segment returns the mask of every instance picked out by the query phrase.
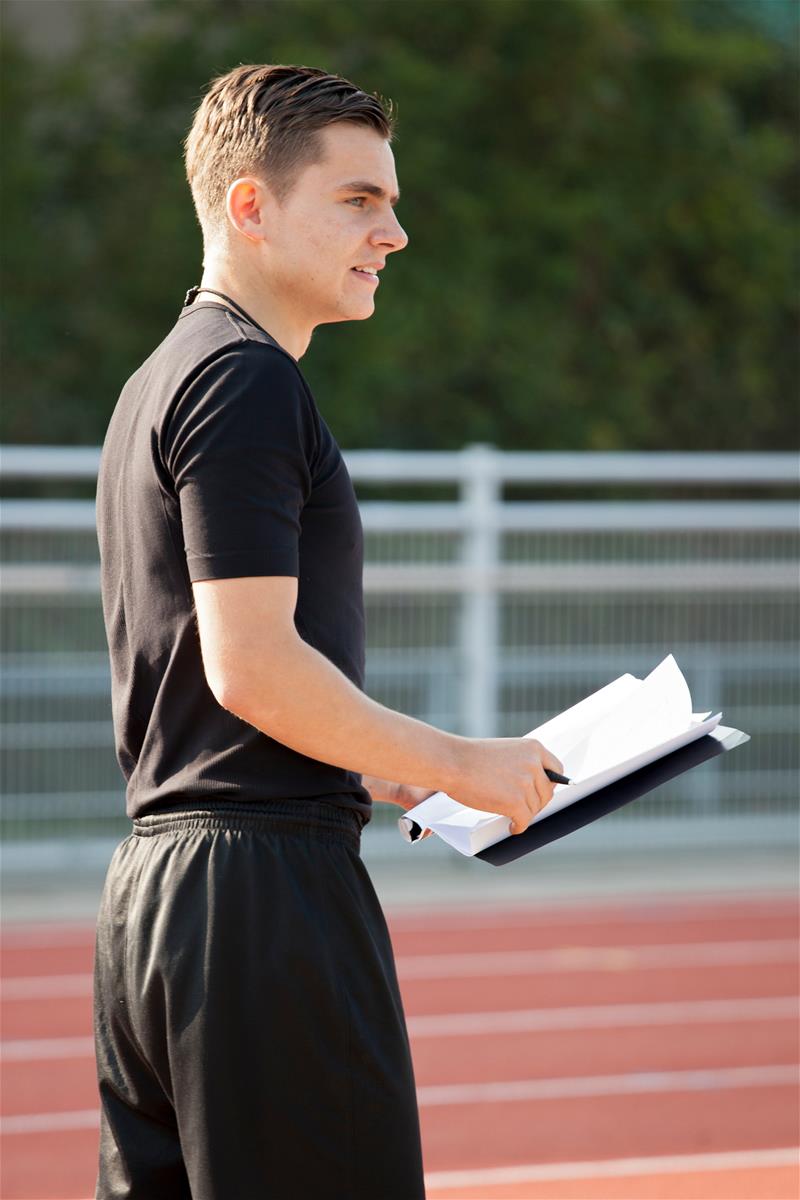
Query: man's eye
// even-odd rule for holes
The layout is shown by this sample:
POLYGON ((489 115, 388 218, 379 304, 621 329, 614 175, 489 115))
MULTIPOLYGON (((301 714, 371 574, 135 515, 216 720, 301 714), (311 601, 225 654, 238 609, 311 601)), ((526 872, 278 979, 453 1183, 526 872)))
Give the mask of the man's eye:
POLYGON ((355 197, 348 200, 346 202, 351 204, 356 203, 361 203, 366 202, 367 197, 362 196, 358 196, 360 197, 355 197))

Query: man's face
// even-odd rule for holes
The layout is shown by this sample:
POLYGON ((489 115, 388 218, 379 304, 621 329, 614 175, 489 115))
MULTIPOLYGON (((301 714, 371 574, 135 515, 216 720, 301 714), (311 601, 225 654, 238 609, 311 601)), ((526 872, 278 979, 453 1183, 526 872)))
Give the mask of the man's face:
POLYGON ((311 325, 368 318, 374 311, 380 271, 390 254, 405 247, 408 240, 392 209, 399 193, 391 147, 379 134, 369 128, 341 121, 320 131, 324 152, 323 162, 304 168, 282 209, 271 201, 264 210, 265 239, 261 246, 261 265, 271 291, 293 318, 311 325), (375 273, 359 273, 355 267, 370 267, 375 273))

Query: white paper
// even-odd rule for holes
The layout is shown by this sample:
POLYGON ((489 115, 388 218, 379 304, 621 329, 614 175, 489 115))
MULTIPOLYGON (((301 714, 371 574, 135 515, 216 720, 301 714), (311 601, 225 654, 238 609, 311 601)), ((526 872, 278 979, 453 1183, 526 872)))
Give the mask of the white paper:
MULTIPOLYGON (((689 688, 673 656, 669 655, 642 681, 627 673, 524 736, 536 738, 562 761, 571 785, 556 785, 552 800, 533 818, 532 824, 714 730, 723 714, 693 713, 689 688)), ((441 791, 406 812, 397 822, 405 840, 413 841, 412 824, 432 831, 459 852, 469 857, 510 835, 510 818, 462 805, 441 791)))

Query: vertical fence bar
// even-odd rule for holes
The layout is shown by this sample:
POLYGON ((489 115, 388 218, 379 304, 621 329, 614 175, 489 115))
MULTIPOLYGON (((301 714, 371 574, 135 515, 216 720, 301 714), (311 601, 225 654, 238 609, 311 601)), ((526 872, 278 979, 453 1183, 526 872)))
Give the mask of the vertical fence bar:
POLYGON ((465 509, 463 560, 471 573, 471 582, 463 595, 462 655, 464 682, 461 707, 463 732, 471 737, 491 737, 495 735, 499 697, 497 667, 499 654, 498 598, 494 581, 494 571, 498 561, 498 531, 497 510, 500 499, 500 480, 497 452, 490 446, 477 444, 467 447, 462 456, 461 498, 465 509))

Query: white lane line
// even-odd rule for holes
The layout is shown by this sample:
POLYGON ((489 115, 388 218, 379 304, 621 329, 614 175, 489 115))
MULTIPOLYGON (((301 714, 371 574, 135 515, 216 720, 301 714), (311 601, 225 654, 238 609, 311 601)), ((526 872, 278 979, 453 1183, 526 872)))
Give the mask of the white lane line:
POLYGON ((772 899, 764 896, 743 901, 740 896, 726 897, 704 893, 674 901, 664 897, 653 900, 634 895, 627 904, 603 904, 593 897, 577 897, 573 905, 551 904, 538 900, 526 906, 476 908, 463 904, 449 910, 389 910, 387 916, 392 934, 468 928, 474 929, 522 927, 539 928, 566 925, 592 928, 610 923, 627 925, 692 924, 707 922, 718 924, 797 919, 797 901, 793 893, 780 892, 772 899))
POLYGON ((623 946, 570 946, 541 950, 402 956, 396 959, 398 974, 404 979, 590 971, 618 971, 648 968, 688 968, 771 963, 796 961, 800 952, 800 944, 793 938, 753 941, 711 942, 665 945, 623 946))
POLYGON ((499 1034, 564 1029, 574 1030, 599 1028, 694 1024, 785 1019, 796 1020, 800 1011, 800 996, 780 996, 776 997, 619 1004, 466 1013, 461 1012, 407 1017, 408 1033, 413 1038, 499 1034))
POLYGON ((12 950, 47 949, 79 946, 93 948, 95 937, 95 925, 62 925, 16 924, 0 927, 0 945, 3 951, 12 950))
POLYGON ((93 1037, 65 1037, 60 1038, 25 1039, 9 1040, 0 1043, 0 1058, 5 1063, 12 1062, 77 1058, 93 1056, 94 1052, 93 1037))
MULTIPOLYGON (((793 893, 762 894, 742 900, 740 893, 699 893, 676 900, 662 895, 656 899, 638 895, 635 903, 598 899, 594 896, 579 896, 571 902, 559 901, 552 904, 537 899, 535 907, 522 904, 475 909, 463 904, 451 909, 432 912, 427 908, 395 908, 386 912, 392 934, 410 934, 440 930, 444 932, 466 926, 470 929, 551 929, 555 925, 579 925, 591 928, 611 922, 629 925, 658 923, 695 924, 699 922, 735 922, 741 918, 749 920, 779 920, 796 917, 798 907, 793 893)), ((95 946, 95 923, 30 922, 7 924, 0 929, 0 943, 3 949, 47 948, 65 946, 95 946)))
POLYGON ((638 1176, 791 1166, 800 1164, 800 1147, 781 1148, 592 1161, 523 1164, 491 1168, 438 1171, 425 1173, 426 1189, 488 1186, 564 1179, 581 1179, 638 1176))
MULTIPOLYGON (((475 909, 461 903, 456 909, 433 912, 428 908, 387 908, 387 916, 392 932, 407 933, 465 928, 538 928, 564 924, 591 927, 617 922, 629 925, 673 923, 768 921, 797 917, 797 903, 794 893, 779 892, 742 899, 740 894, 700 893, 674 900, 666 895, 658 898, 632 897, 628 900, 604 903, 587 896, 578 897, 572 902, 550 903, 537 899, 535 905, 519 904, 504 907, 475 909)), ((4 949, 48 948, 57 946, 94 945, 95 923, 10 922, 0 927, 0 943, 4 949)))
POLYGON ((28 1000, 42 998, 65 998, 92 995, 92 974, 51 975, 7 978, 0 982, 0 998, 4 1000, 28 1000))
MULTIPOLYGON (((407 956, 397 957, 396 964, 399 976, 404 979, 438 978, 590 971, 621 971, 642 969, 711 967, 788 962, 795 961, 800 954, 800 944, 792 938, 754 941, 693 943, 658 946, 617 946, 595 947, 571 946, 541 950, 407 956)), ((0 998, 9 1001, 87 996, 92 995, 92 977, 90 973, 9 977, 0 982, 0 998)))
POLYGON ((691 1091, 713 1091, 754 1087, 797 1086, 800 1081, 800 1064, 788 1064, 711 1069, 630 1073, 619 1075, 519 1080, 509 1081, 426 1086, 416 1089, 419 1106, 435 1106, 467 1104, 489 1104, 520 1101, 691 1091))
MULTIPOLYGON (((798 1067, 793 1065, 726 1069, 710 1071, 656 1072, 626 1075, 514 1081, 499 1083, 430 1086, 416 1089, 419 1107, 511 1101, 683 1091, 701 1091, 796 1084, 798 1077, 798 1067)), ((100 1119, 98 1109, 72 1112, 12 1115, 0 1118, 0 1134, 39 1133, 95 1127, 100 1119)), ((464 1179, 449 1185, 441 1178, 461 1173, 442 1172, 435 1180, 437 1186, 458 1186, 464 1179)), ((547 1164, 544 1169, 571 1167, 575 1164, 547 1164)))
MULTIPOLYGON (((762 998, 572 1007, 468 1013, 461 1012, 407 1017, 407 1029, 412 1039, 544 1031, 562 1029, 583 1029, 796 1019, 800 1002, 797 996, 762 998)), ((95 1053, 92 1036, 9 1040, 0 1043, 0 1058, 3 1062, 50 1060, 89 1057, 95 1053)))
POLYGON ((99 1109, 37 1114, 25 1114, 0 1117, 0 1135, 40 1133, 95 1128, 99 1125, 99 1109))

